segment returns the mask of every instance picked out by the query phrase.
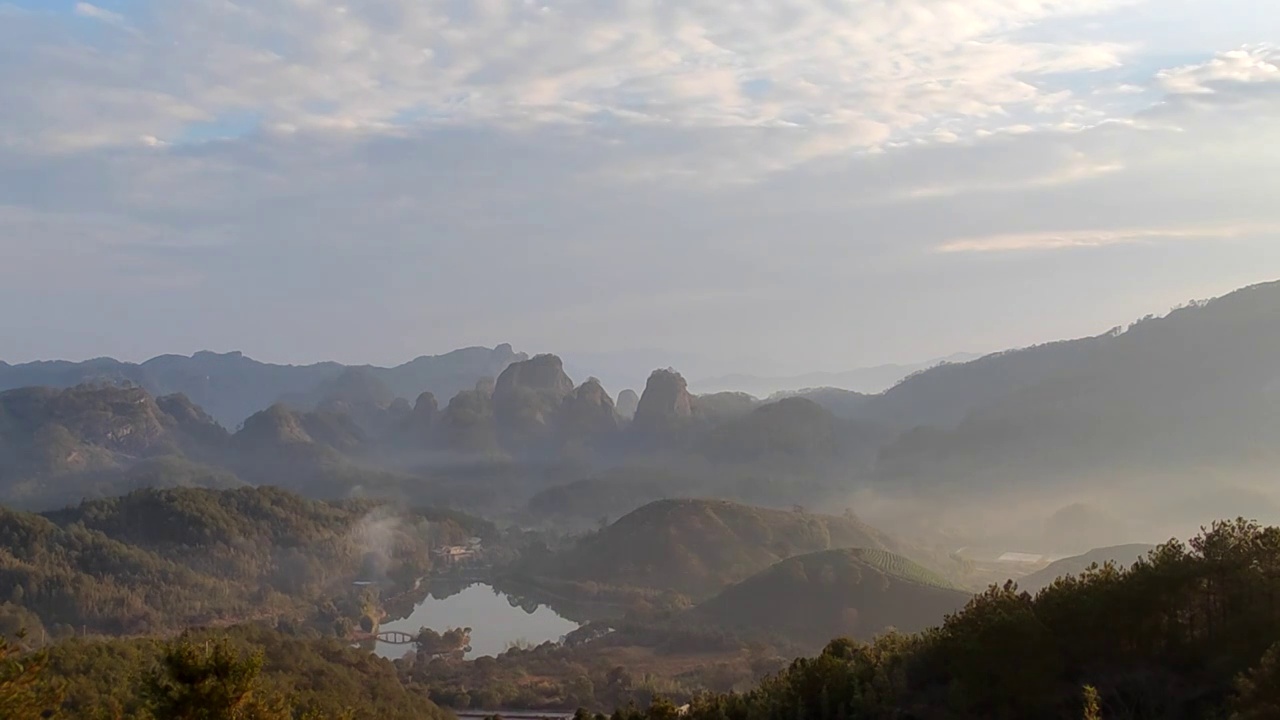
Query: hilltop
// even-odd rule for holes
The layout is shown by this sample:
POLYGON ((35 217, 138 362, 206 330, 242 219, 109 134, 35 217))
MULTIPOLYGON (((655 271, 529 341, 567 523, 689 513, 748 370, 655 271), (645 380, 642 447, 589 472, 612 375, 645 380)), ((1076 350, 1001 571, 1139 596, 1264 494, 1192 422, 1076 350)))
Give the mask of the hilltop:
POLYGON ((781 560, 796 555, 835 548, 859 547, 901 551, 904 545, 853 517, 840 517, 766 509, 717 500, 686 499, 656 501, 630 513, 547 561, 532 574, 612 586, 658 589, 704 598, 781 560))
POLYGON ((764 635, 780 637, 809 648, 819 648, 834 637, 847 637, 868 640, 889 628, 911 633, 940 624, 945 616, 964 607, 972 595, 956 588, 948 580, 901 556, 878 549, 853 548, 823 551, 789 558, 729 588, 689 612, 686 622, 708 623, 748 635, 764 635))
POLYGON ((1061 577, 1079 575, 1095 564, 1101 566, 1109 562, 1126 569, 1141 558, 1157 548, 1148 544, 1129 544, 1095 549, 1083 554, 1058 560, 1039 570, 1018 579, 1018 588, 1034 594, 1048 586, 1061 577))
POLYGON ((408 584, 431 569, 430 549, 434 544, 460 542, 473 535, 492 535, 492 526, 449 511, 390 512, 373 501, 326 502, 309 500, 275 488, 243 488, 226 491, 179 488, 142 490, 120 497, 93 501, 71 508, 38 515, 0 508, 0 596, 28 609, 54 636, 75 627, 113 635, 163 631, 250 617, 311 617, 323 599, 347 593, 355 578, 408 584))

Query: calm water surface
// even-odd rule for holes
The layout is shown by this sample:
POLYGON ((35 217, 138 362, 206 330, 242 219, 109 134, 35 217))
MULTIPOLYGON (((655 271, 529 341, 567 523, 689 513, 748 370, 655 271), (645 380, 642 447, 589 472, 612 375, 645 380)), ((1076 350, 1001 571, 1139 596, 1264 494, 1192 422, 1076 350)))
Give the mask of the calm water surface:
MULTIPOLYGON (((526 603, 524 607, 507 595, 485 584, 479 583, 468 586, 457 593, 444 598, 428 597, 416 607, 409 617, 380 625, 380 631, 398 631, 414 634, 423 626, 441 633, 451 628, 471 627, 471 653, 467 654, 468 659, 486 656, 495 656, 506 650, 511 642, 526 641, 535 645, 548 641, 556 641, 580 626, 576 623, 561 617, 548 607, 526 603)), ((412 646, 394 645, 378 642, 375 652, 382 657, 397 658, 412 650, 412 646)))

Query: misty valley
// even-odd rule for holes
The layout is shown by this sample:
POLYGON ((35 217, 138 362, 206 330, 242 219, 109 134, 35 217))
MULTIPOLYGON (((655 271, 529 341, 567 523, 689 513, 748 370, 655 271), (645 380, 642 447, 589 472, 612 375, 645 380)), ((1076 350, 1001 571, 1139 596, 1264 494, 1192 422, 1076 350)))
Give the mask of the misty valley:
POLYGON ((1104 333, 913 369, 882 392, 790 387, 759 397, 728 386, 701 394, 674 368, 658 368, 634 388, 606 388, 597 377, 571 378, 556 354, 529 355, 506 345, 419 358, 397 367, 265 364, 238 353, 164 356, 138 364, 107 359, 0 365, 0 718, 428 718, 523 713, 621 720, 853 720, 857 718, 1264 718, 1280 716, 1280 405, 1280 285, 1266 283, 1104 333))

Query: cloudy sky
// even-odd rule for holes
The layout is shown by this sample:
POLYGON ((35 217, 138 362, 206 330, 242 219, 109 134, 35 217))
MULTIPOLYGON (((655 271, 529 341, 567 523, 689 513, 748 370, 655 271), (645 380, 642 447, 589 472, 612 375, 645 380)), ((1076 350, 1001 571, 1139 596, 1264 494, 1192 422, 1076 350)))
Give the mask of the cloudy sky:
POLYGON ((391 363, 464 345, 510 342, 520 348, 606 358, 627 351, 692 363, 697 373, 835 370, 1091 334, 1179 303, 1280 276, 1280 45, 1280 14, 1259 0, 431 0, 0 0, 0 359, 73 358, 238 349, 265 360, 391 363))

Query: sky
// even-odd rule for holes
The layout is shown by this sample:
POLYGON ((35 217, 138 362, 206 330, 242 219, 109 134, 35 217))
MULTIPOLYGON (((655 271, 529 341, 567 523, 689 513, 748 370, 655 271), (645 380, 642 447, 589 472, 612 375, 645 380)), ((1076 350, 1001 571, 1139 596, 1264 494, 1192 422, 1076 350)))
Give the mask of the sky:
POLYGON ((1280 277, 1280 45, 1280 17, 1263 0, 243 0, 0 0, 0 359, 11 361, 237 350, 267 361, 393 364, 462 346, 502 344, 596 360, 673 358, 693 375, 830 371, 1019 346, 1097 333, 1178 304, 1280 277))

